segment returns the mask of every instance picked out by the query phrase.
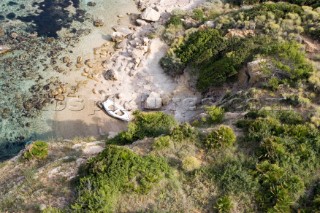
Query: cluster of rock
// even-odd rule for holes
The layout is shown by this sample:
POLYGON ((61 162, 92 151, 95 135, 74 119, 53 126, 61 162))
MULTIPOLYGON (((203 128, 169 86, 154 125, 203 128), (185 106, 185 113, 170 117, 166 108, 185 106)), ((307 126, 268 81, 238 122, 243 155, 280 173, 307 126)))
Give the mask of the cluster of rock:
POLYGON ((235 37, 244 38, 250 36, 254 36, 255 34, 254 30, 248 30, 232 29, 228 29, 228 33, 224 36, 227 38, 231 38, 235 37))
POLYGON ((261 79, 266 77, 264 73, 263 72, 263 68, 267 61, 266 59, 259 59, 248 63, 247 64, 247 71, 248 79, 247 83, 252 86, 260 82, 265 82, 261 79))
POLYGON ((119 54, 114 54, 111 58, 112 63, 108 65, 113 71, 105 72, 108 74, 107 78, 111 78, 109 74, 113 74, 111 75, 115 77, 117 72, 125 72, 132 76, 135 74, 136 69, 148 51, 149 45, 150 40, 146 37, 141 37, 132 31, 128 28, 121 27, 117 29, 117 31, 112 34, 112 40, 116 43, 115 47, 119 50, 119 54))

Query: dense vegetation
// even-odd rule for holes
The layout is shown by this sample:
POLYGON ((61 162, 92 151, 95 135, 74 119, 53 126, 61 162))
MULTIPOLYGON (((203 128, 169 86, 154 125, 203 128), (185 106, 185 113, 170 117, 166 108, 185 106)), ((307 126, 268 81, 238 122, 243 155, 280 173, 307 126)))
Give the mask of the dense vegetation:
MULTIPOLYGON (((230 212, 234 207, 235 200, 241 199, 244 205, 249 205, 244 209, 265 212, 288 212, 296 209, 305 209, 309 211, 318 208, 319 185, 311 186, 318 179, 317 172, 320 168, 320 132, 308 118, 293 110, 285 110, 275 111, 263 109, 256 111, 251 111, 238 121, 236 125, 244 131, 243 137, 237 138, 233 129, 229 126, 212 123, 208 126, 213 129, 206 133, 201 133, 195 128, 188 124, 176 125, 168 131, 163 132, 162 126, 156 126, 152 131, 158 130, 164 133, 160 136, 154 135, 147 137, 154 137, 152 148, 155 152, 150 155, 140 156, 128 149, 112 145, 108 145, 106 149, 96 157, 90 160, 86 166, 84 176, 80 179, 79 196, 72 208, 78 212, 113 212, 119 203, 119 198, 127 193, 146 194, 162 180, 173 178, 172 171, 176 169, 186 173, 190 185, 200 177, 207 182, 218 187, 217 199, 211 209, 221 212, 230 212), (199 149, 204 149, 207 154, 207 166, 202 166, 198 158, 188 155, 181 158, 181 168, 167 163, 177 148, 186 145, 182 144, 192 144, 199 149), (312 187, 313 193, 305 195, 308 187, 312 187)), ((136 112, 137 117, 131 125, 139 123, 142 127, 150 125, 149 121, 158 117, 159 113, 144 113, 136 112)), ((209 112, 220 108, 212 106, 209 112)), ((219 117, 220 122, 224 119, 219 117)))
POLYGON ((135 117, 133 122, 130 123, 127 131, 121 133, 111 140, 107 142, 111 144, 113 143, 118 144, 126 144, 131 143, 137 140, 142 139, 145 137, 154 137, 158 136, 162 134, 168 134, 174 126, 178 125, 174 119, 174 118, 162 112, 157 112, 147 113, 136 111, 134 114, 135 117))
MULTIPOLYGON (((305 54, 300 50, 300 46, 294 42, 275 41, 267 37, 251 37, 243 39, 235 39, 223 42, 219 42, 221 50, 214 48, 215 51, 202 47, 210 47, 212 42, 202 39, 198 42, 188 40, 194 36, 203 35, 211 34, 212 31, 216 33, 214 35, 221 39, 221 37, 216 30, 207 30, 209 31, 198 31, 195 33, 191 34, 186 43, 177 48, 174 56, 179 58, 182 64, 191 64, 195 66, 200 67, 198 77, 197 88, 203 92, 212 86, 220 86, 228 80, 237 75, 239 69, 247 62, 253 60, 256 55, 269 59, 269 65, 267 68, 270 76, 277 76, 282 83, 296 83, 300 80, 304 80, 308 79, 313 71, 313 68, 306 58, 305 54), (192 58, 198 55, 206 55, 197 61, 192 58), (193 50, 198 50, 193 54, 193 50)), ((171 72, 169 67, 166 67, 162 60, 162 65, 167 71, 173 75, 178 74, 175 71, 171 72)), ((163 60, 168 61, 169 55, 163 60)), ((175 63, 173 60, 171 64, 175 63)), ((215 40, 213 37, 210 38, 215 40)))
POLYGON ((152 188, 153 184, 157 183, 166 176, 170 174, 170 169, 166 162, 163 159, 152 156, 148 156, 142 157, 134 153, 128 149, 110 145, 100 154, 88 162, 86 169, 86 176, 80 179, 80 184, 78 192, 79 196, 72 208, 77 212, 114 212, 116 204, 121 201, 117 200, 122 193, 147 193, 152 188))
MULTIPOLYGON (((317 51, 306 53, 305 42, 320 38, 320 9, 309 7, 318 5, 318 1, 296 0, 274 3, 263 3, 259 0, 251 0, 237 1, 233 0, 234 4, 258 4, 248 9, 235 9, 223 4, 214 3, 213 9, 208 6, 200 7, 189 13, 177 12, 168 20, 162 37, 172 46, 160 63, 167 74, 175 77, 187 72, 194 74, 196 88, 212 101, 198 108, 202 113, 188 123, 178 123, 172 116, 162 112, 133 112, 134 120, 128 124, 128 129, 111 139, 106 140, 106 149, 95 157, 91 158, 81 171, 77 185, 77 198, 69 211, 74 212, 277 212, 318 212, 320 208, 320 112, 319 105, 320 77, 318 69, 320 58, 317 51), (241 73, 250 76, 244 85, 237 80, 241 73), (256 70, 249 68, 248 62, 256 62, 256 70), (235 30, 235 37, 229 29, 235 30), (192 23, 185 21, 192 19, 192 23), (251 33, 240 34, 247 31, 251 33)), ((44 150, 41 144, 31 147, 25 155, 35 157, 44 150)))
MULTIPOLYGON (((316 0, 282 0, 282 2, 288 2, 294 4, 301 5, 301 6, 305 5, 308 6, 319 7, 320 5, 320 3, 316 0)), ((233 4, 240 5, 247 5, 256 4, 266 2, 269 0, 229 0, 228 2, 233 4)), ((273 2, 280 2, 277 0, 273 2)))
POLYGON ((273 90, 278 84, 285 83, 290 84, 308 79, 313 71, 312 66, 301 49, 297 42, 301 33, 305 32, 314 37, 319 39, 318 30, 320 23, 320 16, 319 11, 308 7, 301 7, 297 5, 281 2, 279 3, 264 3, 250 9, 227 13, 216 17, 213 25, 215 29, 205 28, 189 31, 183 37, 179 37, 172 43, 171 48, 166 56, 161 60, 160 64, 169 75, 174 76, 181 75, 186 67, 192 67, 198 76, 197 87, 200 91, 206 91, 213 86, 220 86, 229 81, 235 79, 240 69, 245 66, 247 62, 254 60, 256 58, 267 58, 268 62, 266 67, 269 71, 269 76, 277 77, 279 79, 273 78, 270 83, 273 90), (250 35, 245 37, 241 36, 237 36, 229 38, 228 29, 232 28, 244 30, 252 30, 250 35), (255 30, 259 36, 253 36, 255 30))
POLYGON ((261 204, 261 209, 265 211, 275 210, 280 211, 289 211, 292 203, 296 202, 298 198, 304 191, 304 187, 309 184, 315 177, 316 172, 319 168, 319 162, 318 162, 320 151, 320 131, 310 123, 304 120, 301 115, 293 111, 281 111, 271 112, 262 110, 257 112, 250 112, 245 120, 239 121, 239 126, 245 129, 246 135, 244 139, 246 143, 250 143, 255 146, 252 154, 257 158, 258 162, 254 176, 258 179, 260 191, 264 193, 257 193, 258 202, 261 204))
MULTIPOLYGON (((320 22, 320 15, 317 9, 282 2, 278 3, 262 3, 251 9, 233 11, 225 13, 208 11, 204 8, 198 8, 190 14, 175 14, 168 22, 164 37, 170 43, 171 47, 167 54, 160 62, 166 73, 174 77, 183 74, 186 68, 196 74, 197 80, 196 87, 204 93, 214 86, 226 87, 236 80, 240 70, 246 67, 248 62, 261 59, 258 82, 254 87, 248 90, 226 93, 215 105, 203 106, 204 114, 191 123, 178 124, 172 117, 160 112, 135 112, 135 118, 127 130, 107 142, 109 144, 129 144, 139 139, 148 144, 149 154, 142 157, 124 148, 108 145, 105 151, 88 163, 85 175, 80 179, 79 197, 73 208, 79 211, 114 211, 121 197, 128 193, 138 197, 143 194, 160 197, 159 204, 151 207, 151 211, 166 211, 171 212, 194 211, 187 206, 181 205, 180 198, 171 196, 183 192, 185 199, 201 212, 290 212, 294 211, 313 212, 319 209, 319 177, 317 173, 320 168, 320 116, 315 105, 318 96, 314 93, 320 84, 317 72, 299 42, 299 37, 303 32, 317 39, 317 27, 320 22), (187 17, 192 18, 199 26, 212 17, 215 23, 212 27, 189 28, 183 20, 187 17), (254 31, 246 36, 228 36, 230 28, 254 31), (264 107, 260 109, 251 109, 254 105, 246 100, 253 99, 264 107), (236 114, 231 123, 226 118, 228 110, 236 114), (257 99, 261 97, 270 97, 276 100, 275 103, 257 99), (160 179, 165 183, 165 192, 158 186, 160 179), (275 104, 281 107, 278 111, 270 108, 275 104), (304 112, 307 108, 315 111, 304 112), (160 202, 165 197, 165 203, 160 202), (168 34, 173 33, 173 37, 168 34)), ((314 5, 318 2, 299 2, 294 3, 314 5)), ((257 3, 251 1, 240 4, 257 3)), ((140 207, 145 212, 145 207, 140 207)))

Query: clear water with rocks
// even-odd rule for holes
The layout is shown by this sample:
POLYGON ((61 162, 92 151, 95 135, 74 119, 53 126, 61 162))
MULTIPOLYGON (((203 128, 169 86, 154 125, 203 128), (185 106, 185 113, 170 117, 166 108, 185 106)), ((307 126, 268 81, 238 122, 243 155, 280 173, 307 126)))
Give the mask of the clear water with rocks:
POLYGON ((0 55, 0 160, 8 158, 14 155, 30 141, 40 138, 45 138, 46 132, 52 131, 50 124, 47 120, 52 119, 52 107, 61 99, 76 92, 76 87, 74 83, 65 80, 70 72, 80 72, 72 59, 78 56, 87 56, 92 53, 92 49, 102 44, 112 31, 111 27, 119 22, 118 15, 124 16, 128 12, 136 12, 134 1, 124 0, 27 0, 2 0, 0 4, 0 45, 10 47, 11 51, 0 55), (99 18, 105 26, 97 28, 92 23, 99 18))

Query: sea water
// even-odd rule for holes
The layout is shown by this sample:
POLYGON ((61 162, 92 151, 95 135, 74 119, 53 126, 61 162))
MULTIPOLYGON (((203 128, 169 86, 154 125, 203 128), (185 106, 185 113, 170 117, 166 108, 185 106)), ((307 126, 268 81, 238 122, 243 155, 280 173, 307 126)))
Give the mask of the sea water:
POLYGON ((48 96, 48 91, 60 84, 69 72, 78 72, 61 64, 61 56, 87 55, 92 53, 92 49, 103 44, 108 36, 112 31, 111 27, 117 24, 119 20, 117 15, 125 16, 127 12, 137 12, 133 0, 6 0, 2 0, 0 4, 0 45, 5 45, 10 47, 13 51, 0 56, 0 160, 13 156, 29 142, 43 137, 48 132, 53 131, 47 120, 52 119, 53 113, 48 110, 53 103, 52 98, 48 96), (105 25, 99 28, 94 27, 93 22, 96 18, 103 21, 105 25), (94 2, 96 6, 88 6, 88 2, 94 2))

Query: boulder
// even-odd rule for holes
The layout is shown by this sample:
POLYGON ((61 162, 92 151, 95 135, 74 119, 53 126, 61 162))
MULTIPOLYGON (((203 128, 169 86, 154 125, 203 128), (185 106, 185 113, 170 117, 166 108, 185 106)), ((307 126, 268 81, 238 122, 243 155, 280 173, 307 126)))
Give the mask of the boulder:
POLYGON ((138 26, 144 26, 149 24, 145 21, 141 19, 137 19, 136 22, 138 26))
POLYGON ((169 104, 171 100, 170 96, 167 94, 161 94, 162 103, 164 106, 169 104))
POLYGON ((244 38, 250 36, 254 36, 255 34, 254 30, 248 30, 232 29, 228 29, 228 33, 224 36, 227 38, 232 38, 237 37, 244 38))
POLYGON ((264 76, 263 71, 262 73, 262 68, 261 64, 266 62, 266 60, 264 59, 258 59, 260 60, 253 61, 248 63, 247 66, 247 73, 249 77, 248 82, 251 86, 252 85, 259 82, 264 76))
POLYGON ((104 149, 104 147, 99 145, 88 145, 82 150, 85 155, 95 155, 103 151, 104 149))
POLYGON ((147 7, 141 15, 141 19, 148 21, 154 21, 154 22, 159 20, 160 18, 160 13, 157 11, 149 7, 148 8, 147 7))
POLYGON ((204 23, 204 27, 205 26, 209 28, 214 28, 215 26, 215 22, 213 21, 207 21, 204 23))
POLYGON ((125 35, 123 33, 119 32, 113 32, 111 35, 112 40, 115 42, 117 42, 117 43, 122 41, 125 37, 125 35))
POLYGON ((307 39, 303 39, 302 42, 305 46, 305 51, 309 53, 314 53, 319 51, 316 45, 311 42, 306 40, 307 39))
POLYGON ((110 80, 114 81, 118 80, 118 78, 117 74, 114 70, 110 69, 111 70, 106 70, 103 74, 103 75, 106 80, 110 80))
POLYGON ((127 36, 133 33, 133 31, 126 26, 114 26, 113 29, 116 33, 117 32, 122 33, 123 36, 127 36))
POLYGON ((151 92, 149 96, 146 100, 144 106, 145 109, 152 109, 152 110, 156 109, 160 109, 162 106, 162 100, 160 96, 160 94, 153 92, 151 92))
POLYGON ((115 49, 125 49, 126 48, 126 44, 127 44, 125 40, 122 41, 117 43, 115 47, 117 48, 115 49))
POLYGON ((184 27, 185 25, 187 29, 188 28, 196 27, 198 23, 197 21, 190 17, 189 18, 183 19, 182 20, 184 27))

